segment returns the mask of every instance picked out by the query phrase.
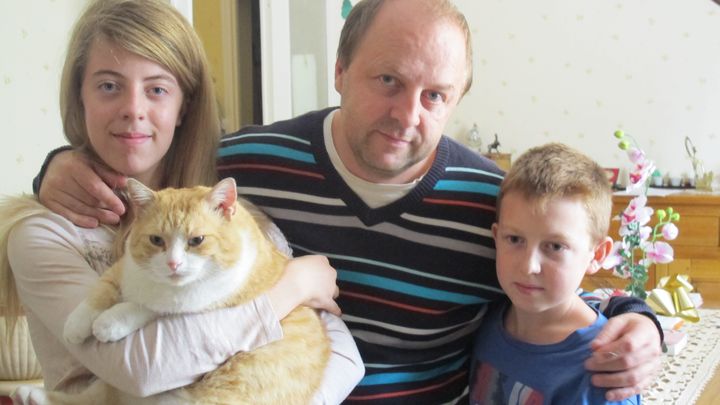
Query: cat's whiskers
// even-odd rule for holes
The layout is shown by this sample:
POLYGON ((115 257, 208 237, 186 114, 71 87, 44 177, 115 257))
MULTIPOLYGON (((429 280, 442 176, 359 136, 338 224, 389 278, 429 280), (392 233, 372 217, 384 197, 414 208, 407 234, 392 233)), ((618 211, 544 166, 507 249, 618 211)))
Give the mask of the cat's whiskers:
POLYGON ((245 230, 238 230, 237 236, 238 244, 245 247, 240 256, 231 268, 223 269, 210 258, 190 252, 185 252, 184 264, 173 274, 166 265, 166 254, 158 254, 154 259, 142 264, 135 261, 131 255, 127 256, 122 282, 131 287, 125 289, 128 299, 141 304, 151 309, 167 313, 199 312, 207 309, 231 296, 245 283, 254 265, 257 255, 257 249, 249 232, 245 230), (213 291, 213 295, 202 293, 205 291, 213 291))

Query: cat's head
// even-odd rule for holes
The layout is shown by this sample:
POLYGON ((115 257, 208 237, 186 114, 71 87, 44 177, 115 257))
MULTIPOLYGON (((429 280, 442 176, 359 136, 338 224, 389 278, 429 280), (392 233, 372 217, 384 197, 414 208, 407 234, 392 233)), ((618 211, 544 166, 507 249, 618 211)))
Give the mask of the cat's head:
POLYGON ((136 216, 131 228, 124 254, 130 254, 137 266, 155 281, 172 285, 184 285, 200 279, 221 276, 230 269, 247 266, 247 262, 254 260, 257 226, 250 214, 238 204, 234 178, 226 178, 211 188, 201 186, 177 189, 169 188, 155 192, 134 179, 128 179, 128 195, 136 216))

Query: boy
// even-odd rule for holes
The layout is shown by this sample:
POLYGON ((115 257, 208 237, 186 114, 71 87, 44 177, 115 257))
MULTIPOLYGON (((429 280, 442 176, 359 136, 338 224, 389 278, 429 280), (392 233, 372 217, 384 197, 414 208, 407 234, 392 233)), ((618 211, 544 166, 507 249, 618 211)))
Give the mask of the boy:
MULTIPOLYGON (((589 373, 582 364, 591 354, 590 343, 608 319, 588 305, 576 292, 584 275, 595 273, 612 248, 612 239, 607 236, 612 204, 611 189, 603 169, 588 157, 562 144, 548 144, 528 150, 514 164, 502 183, 497 204, 497 221, 492 228, 497 250, 496 265, 498 279, 509 300, 503 300, 490 308, 476 339, 470 387, 472 404, 605 404, 605 390, 591 385, 589 373)), ((621 403, 640 404, 640 396, 634 396, 621 403)))

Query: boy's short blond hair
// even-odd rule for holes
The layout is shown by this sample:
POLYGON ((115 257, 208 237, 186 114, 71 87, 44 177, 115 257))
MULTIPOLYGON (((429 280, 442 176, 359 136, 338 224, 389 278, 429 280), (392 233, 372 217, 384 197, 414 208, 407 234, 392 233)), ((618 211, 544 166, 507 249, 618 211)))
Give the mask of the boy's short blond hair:
POLYGON ((590 235, 594 243, 599 242, 607 235, 612 206, 612 190, 604 169, 586 155, 565 145, 557 143, 551 143, 532 148, 519 157, 503 180, 497 200, 497 215, 499 219, 503 197, 511 192, 519 192, 528 200, 537 203, 536 207, 543 211, 549 201, 559 198, 576 198, 581 201, 587 213, 590 235))

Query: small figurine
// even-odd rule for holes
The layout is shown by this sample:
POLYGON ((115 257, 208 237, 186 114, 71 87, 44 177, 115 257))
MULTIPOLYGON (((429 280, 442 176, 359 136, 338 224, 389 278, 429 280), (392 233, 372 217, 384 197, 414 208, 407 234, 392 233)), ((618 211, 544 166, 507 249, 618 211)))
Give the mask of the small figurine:
POLYGON ((347 18, 353 6, 352 5, 350 1, 351 0, 344 0, 342 4, 341 13, 342 18, 345 19, 347 18))
POLYGON ((497 134, 495 134, 494 137, 494 141, 490 144, 488 146, 488 154, 496 153, 500 153, 499 149, 500 145, 497 134))
POLYGON ((473 124, 473 128, 469 131, 468 136, 469 147, 472 149, 476 149, 480 151, 482 144, 481 137, 478 129, 477 124, 473 124))

